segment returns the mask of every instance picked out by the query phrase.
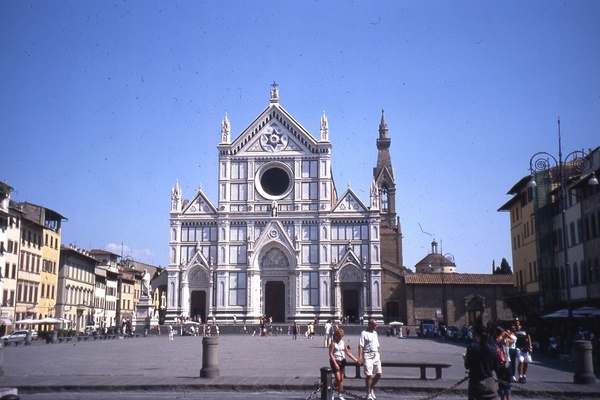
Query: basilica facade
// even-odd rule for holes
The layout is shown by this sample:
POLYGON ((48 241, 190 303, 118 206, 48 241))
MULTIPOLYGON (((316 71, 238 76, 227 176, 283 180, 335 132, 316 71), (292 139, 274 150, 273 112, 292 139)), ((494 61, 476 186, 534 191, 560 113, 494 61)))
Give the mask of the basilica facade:
POLYGON ((389 140, 383 113, 377 138, 378 158, 368 200, 362 201, 350 187, 338 193, 332 173, 331 156, 332 148, 327 117, 321 115, 319 137, 312 136, 280 103, 278 86, 273 83, 268 105, 246 129, 233 138, 227 116, 222 120, 218 150, 218 198, 215 204, 200 190, 186 201, 177 182, 171 190, 170 229, 166 322, 180 317, 230 323, 234 320, 255 323, 264 315, 279 323, 348 318, 349 322, 370 318, 382 319, 388 297, 396 296, 394 284, 388 281, 398 273, 386 274, 386 268, 397 270, 401 265, 401 233, 395 213, 395 186, 389 153, 389 140))

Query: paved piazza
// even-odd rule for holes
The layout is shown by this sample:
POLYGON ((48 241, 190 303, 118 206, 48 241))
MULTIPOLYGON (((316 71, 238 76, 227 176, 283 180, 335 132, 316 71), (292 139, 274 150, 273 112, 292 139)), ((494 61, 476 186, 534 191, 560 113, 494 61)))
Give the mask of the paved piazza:
MULTIPOLYGON (((323 336, 318 336, 311 340, 304 338, 293 341, 290 336, 253 337, 252 335, 228 334, 219 337, 218 354, 219 378, 210 379, 200 378, 199 373, 202 366, 202 337, 176 337, 169 343, 167 335, 123 339, 87 341, 53 344, 37 341, 30 346, 8 347, 4 349, 4 378, 0 380, 2 387, 17 387, 21 391, 31 392, 62 389, 81 390, 150 389, 159 390, 178 387, 225 389, 281 388, 311 392, 320 375, 320 368, 328 365, 327 351, 323 346, 323 336)), ((461 362, 465 344, 443 343, 430 339, 409 338, 400 339, 380 334, 383 361, 436 361, 449 363, 453 366, 443 371, 443 380, 418 380, 418 370, 385 368, 380 387, 389 391, 420 390, 437 391, 453 385, 466 375, 461 362)), ((521 390, 554 393, 580 393, 586 396, 598 396, 599 385, 573 385, 572 365, 566 360, 550 359, 538 354, 537 361, 529 367, 528 382, 521 390)), ((360 379, 346 379, 347 390, 361 393, 364 382, 360 379)), ((347 335, 346 339, 353 353, 357 353, 358 335, 347 335)), ((466 390, 466 382, 459 386, 459 390, 466 390)), ((428 376, 434 377, 433 371, 428 371, 428 376)), ((513 392, 518 393, 520 388, 515 387, 513 392)))

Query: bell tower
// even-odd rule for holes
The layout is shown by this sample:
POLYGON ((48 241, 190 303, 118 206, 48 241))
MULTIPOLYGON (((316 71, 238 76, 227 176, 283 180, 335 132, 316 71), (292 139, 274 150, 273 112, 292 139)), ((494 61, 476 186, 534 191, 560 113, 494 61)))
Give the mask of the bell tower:
POLYGON ((378 190, 379 206, 381 218, 381 226, 394 229, 400 228, 398 226, 395 204, 396 187, 389 149, 391 144, 391 140, 388 135, 388 129, 385 117, 384 110, 382 110, 381 121, 379 127, 379 136, 376 142, 378 151, 377 164, 374 170, 374 179, 375 185, 378 190))

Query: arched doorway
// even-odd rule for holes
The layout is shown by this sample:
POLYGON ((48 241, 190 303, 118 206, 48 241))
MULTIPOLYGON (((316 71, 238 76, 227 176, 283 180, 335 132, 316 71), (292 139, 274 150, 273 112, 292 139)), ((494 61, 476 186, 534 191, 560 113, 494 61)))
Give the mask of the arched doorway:
POLYGON ((343 315, 348 317, 348 321, 351 323, 357 323, 359 320, 359 309, 360 305, 359 300, 359 290, 355 289, 344 289, 342 292, 342 311, 343 315))
POLYGON ((273 322, 285 322, 285 284, 281 281, 267 281, 265 285, 264 308, 265 315, 268 317, 272 317, 273 322))
POLYGON ((264 284, 263 301, 263 309, 264 315, 272 318, 273 322, 286 322, 286 286, 287 278, 282 277, 287 275, 290 268, 289 258, 284 251, 277 247, 272 247, 264 253, 260 260, 261 273, 264 284))
POLYGON ((206 322, 207 311, 206 304, 207 292, 204 290, 197 290, 192 292, 191 296, 190 305, 190 316, 193 320, 198 321, 206 322))
POLYGON ((347 265, 341 269, 339 277, 341 294, 341 308, 342 316, 348 317, 348 322, 354 323, 358 323, 363 312, 361 299, 363 275, 360 269, 354 265, 347 265))
POLYGON ((468 321, 469 325, 473 326, 478 325, 482 325, 482 318, 485 307, 484 304, 484 298, 478 295, 471 295, 466 297, 466 304, 468 321))

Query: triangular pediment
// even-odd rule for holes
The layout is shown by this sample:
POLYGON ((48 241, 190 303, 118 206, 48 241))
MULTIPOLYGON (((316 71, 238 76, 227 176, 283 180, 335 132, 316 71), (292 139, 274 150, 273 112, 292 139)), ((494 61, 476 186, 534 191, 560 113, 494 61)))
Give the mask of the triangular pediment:
POLYGON ((395 181, 394 178, 393 170, 391 170, 386 166, 384 166, 379 172, 377 176, 375 177, 375 181, 379 184, 384 183, 388 185, 393 185, 395 181))
POLYGON ((258 266, 261 259, 275 248, 281 250, 288 262, 288 265, 295 266, 296 262, 297 252, 294 247, 293 241, 288 235, 282 224, 278 221, 270 221, 264 228, 261 233, 249 247, 250 259, 250 264, 258 266))
POLYGON ((341 196, 336 204, 333 209, 333 213, 345 213, 354 212, 361 213, 369 211, 365 205, 352 190, 353 189, 348 188, 345 193, 341 196))
POLYGON ((269 105, 231 144, 222 144, 218 147, 229 154, 240 156, 246 155, 250 156, 279 154, 284 155, 290 155, 313 154, 318 153, 319 146, 315 138, 284 109, 277 103, 269 105))
POLYGON ((199 283, 205 282, 209 282, 210 274, 209 276, 210 263, 203 254, 198 250, 195 255, 186 263, 185 269, 184 280, 190 282, 190 283, 194 282, 199 283))
POLYGON ((185 204, 182 211, 182 215, 210 215, 217 214, 217 210, 214 206, 202 191, 201 188, 196 195, 189 203, 185 204))
POLYGON ((261 249, 266 245, 271 242, 277 242, 289 249, 293 251, 294 247, 292 239, 288 235, 285 229, 282 224, 278 221, 270 221, 265 227, 262 231, 260 235, 255 239, 254 246, 253 244, 254 249, 261 249))
POLYGON ((342 266, 350 264, 354 265, 360 268, 362 268, 362 263, 356 254, 352 249, 350 245, 349 245, 346 251, 342 257, 337 264, 337 265, 342 266))

